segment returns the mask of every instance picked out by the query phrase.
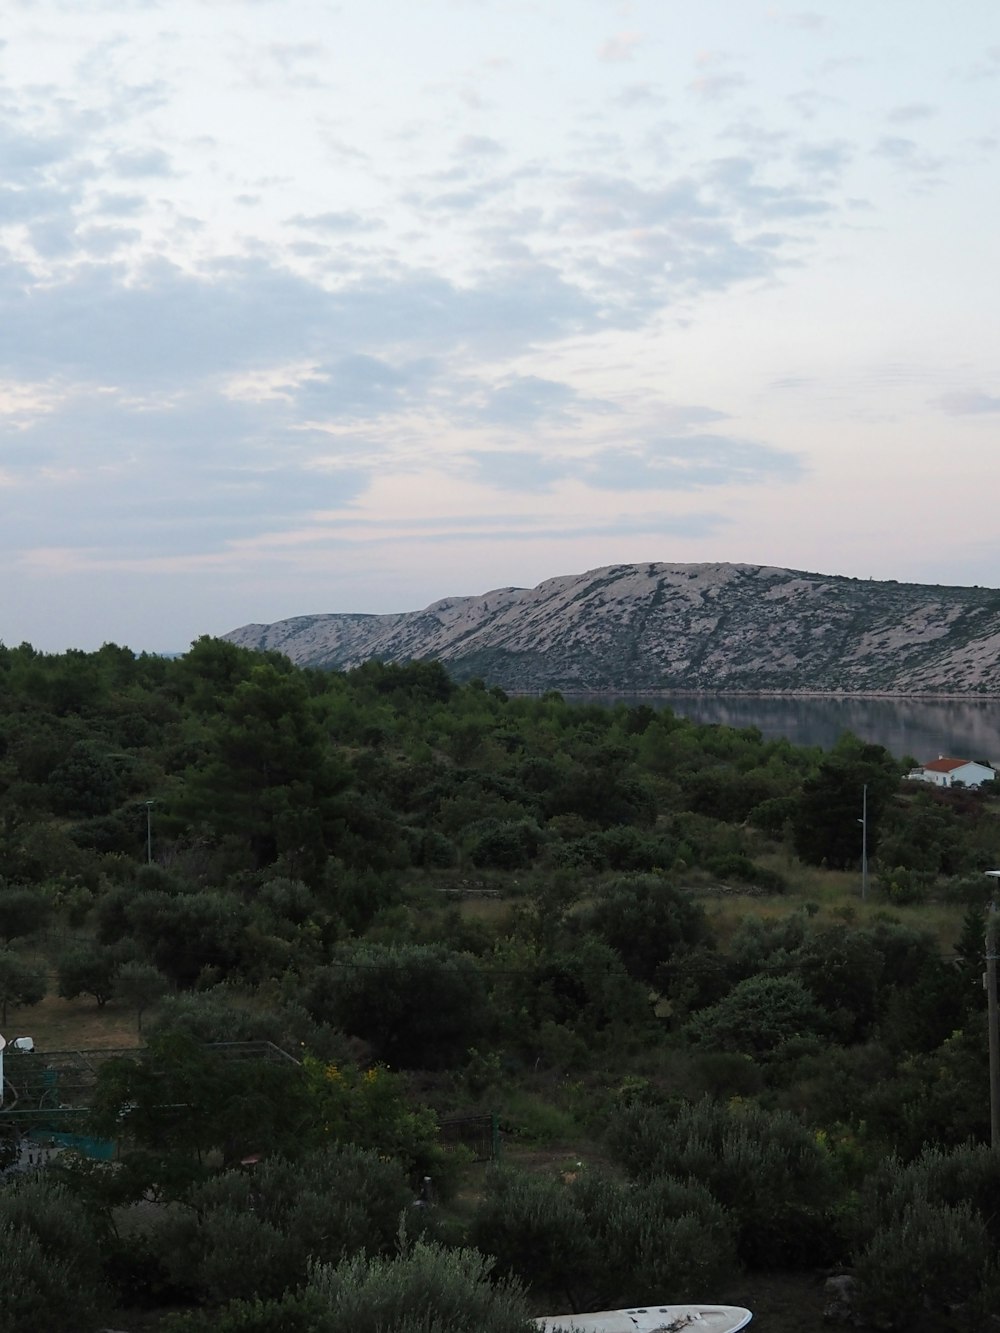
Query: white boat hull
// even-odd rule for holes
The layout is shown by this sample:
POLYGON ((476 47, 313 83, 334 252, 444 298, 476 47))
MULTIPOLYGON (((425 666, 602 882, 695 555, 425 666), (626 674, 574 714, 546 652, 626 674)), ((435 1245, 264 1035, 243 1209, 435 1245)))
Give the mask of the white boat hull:
POLYGON ((610 1311, 540 1317, 534 1321, 541 1333, 737 1333, 749 1323, 753 1315, 746 1308, 704 1304, 652 1306, 610 1311))

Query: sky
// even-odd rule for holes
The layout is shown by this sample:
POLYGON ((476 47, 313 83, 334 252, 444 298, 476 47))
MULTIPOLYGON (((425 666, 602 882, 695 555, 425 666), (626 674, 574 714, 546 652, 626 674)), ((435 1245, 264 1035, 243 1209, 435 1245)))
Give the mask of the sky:
POLYGON ((1000 262, 1000 8, 991 0, 839 0, 808 9, 751 0, 6 0, 0 32, 0 641, 55 652, 113 642, 152 652, 184 651, 195 637, 306 613, 415 611, 432 601, 630 561, 743 562, 878 579, 1000 587, 1000 262))

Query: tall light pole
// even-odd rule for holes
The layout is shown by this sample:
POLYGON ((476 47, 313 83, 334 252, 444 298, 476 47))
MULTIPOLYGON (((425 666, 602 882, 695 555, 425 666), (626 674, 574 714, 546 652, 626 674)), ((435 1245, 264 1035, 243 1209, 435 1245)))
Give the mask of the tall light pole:
MULTIPOLYGON (((995 1152, 1000 1146, 1000 1028, 998 1020, 997 965, 997 934, 996 901, 993 897, 989 904, 985 934, 986 970, 984 981, 987 991, 988 1006, 991 1146, 995 1152)), ((991 870, 984 873, 994 881, 994 890, 1000 877, 1000 870, 991 870)))
POLYGON ((147 864, 152 864, 152 824, 151 822, 152 808, 155 802, 152 798, 145 801, 146 811, 147 833, 147 864))
POLYGON ((867 842, 868 823, 867 816, 867 795, 868 785, 866 782, 863 786, 863 811, 862 816, 858 821, 862 827, 862 888, 861 893, 863 902, 867 901, 868 885, 868 865, 867 842))

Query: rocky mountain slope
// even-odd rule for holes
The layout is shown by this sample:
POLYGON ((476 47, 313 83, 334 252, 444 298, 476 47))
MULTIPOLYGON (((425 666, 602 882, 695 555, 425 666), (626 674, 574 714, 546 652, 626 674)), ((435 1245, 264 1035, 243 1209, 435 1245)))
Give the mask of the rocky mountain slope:
POLYGON ((476 676, 509 689, 628 691, 649 690, 880 692, 897 693, 1000 693, 1000 590, 866 581, 754 564, 622 564, 547 580, 534 589, 502 588, 482 595, 443 599, 420 611, 387 615, 333 614, 302 616, 268 625, 248 625, 222 636, 245 647, 278 650, 302 666, 346 669, 373 658, 390 661, 435 657, 460 679, 476 676))

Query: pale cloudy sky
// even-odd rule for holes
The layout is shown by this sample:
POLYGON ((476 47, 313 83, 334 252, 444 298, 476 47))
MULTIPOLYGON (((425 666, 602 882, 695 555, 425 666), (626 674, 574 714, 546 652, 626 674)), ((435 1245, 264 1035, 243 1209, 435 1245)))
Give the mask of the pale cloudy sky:
POLYGON ((112 640, 140 649, 181 651, 197 635, 308 612, 413 610, 433 600, 631 560, 759 562, 855 576, 999 586, 1000 6, 988 0, 835 0, 811 9, 747 0, 5 0, 0 29, 0 639, 54 651, 112 640))

